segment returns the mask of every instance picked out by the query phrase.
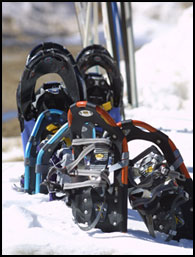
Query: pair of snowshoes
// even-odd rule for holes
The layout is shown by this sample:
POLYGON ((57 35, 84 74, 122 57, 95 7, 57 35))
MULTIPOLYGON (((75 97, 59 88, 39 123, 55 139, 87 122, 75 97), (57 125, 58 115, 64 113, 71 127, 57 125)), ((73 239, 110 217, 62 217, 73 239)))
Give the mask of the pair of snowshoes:
POLYGON ((132 208, 138 211, 152 236, 155 236, 155 231, 159 231, 168 235, 166 240, 185 238, 192 239, 193 205, 192 181, 179 152, 172 141, 163 133, 143 122, 134 120, 122 120, 123 105, 122 101, 123 83, 118 67, 106 49, 99 45, 92 45, 82 50, 75 62, 69 51, 58 44, 50 43, 44 43, 33 49, 27 60, 27 65, 17 92, 18 111, 25 151, 25 161, 24 190, 29 193, 49 193, 50 200, 63 199, 72 210, 75 223, 82 229, 87 231, 93 228, 100 228, 103 232, 127 231, 127 203, 129 199, 132 208), (129 156, 128 142, 138 139, 151 141, 154 145, 145 150, 132 160, 129 156), (50 82, 45 84, 38 92, 34 93, 36 79, 43 74, 55 72, 62 77, 64 84, 50 82), (88 68, 99 66, 107 71, 108 79, 96 72, 87 72, 88 68), (33 121, 34 125, 30 134, 25 131, 31 131, 26 125, 28 121, 33 121))

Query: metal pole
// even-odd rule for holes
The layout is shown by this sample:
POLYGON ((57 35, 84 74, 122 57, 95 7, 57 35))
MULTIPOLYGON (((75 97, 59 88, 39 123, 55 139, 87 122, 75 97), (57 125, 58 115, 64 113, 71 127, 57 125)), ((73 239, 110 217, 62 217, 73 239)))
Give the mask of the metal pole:
POLYGON ((106 47, 111 55, 112 57, 113 55, 113 50, 112 45, 111 34, 109 24, 108 16, 108 12, 107 8, 108 10, 107 2, 101 2, 102 13, 103 25, 105 39, 106 43, 106 47))
POLYGON ((137 87, 136 80, 135 62, 134 45, 133 35, 132 18, 131 3, 129 2, 121 2, 121 7, 122 25, 123 35, 124 51, 124 55, 126 70, 127 91, 128 93, 128 101, 132 106, 133 107, 138 107, 137 87))
POLYGON ((93 17, 94 33, 94 44, 98 44, 99 42, 98 27, 98 2, 93 2, 93 17))
POLYGON ((85 26, 86 28, 84 36, 84 40, 83 47, 86 47, 88 45, 90 32, 90 21, 92 6, 93 3, 92 2, 88 2, 87 9, 86 17, 86 21, 85 26))

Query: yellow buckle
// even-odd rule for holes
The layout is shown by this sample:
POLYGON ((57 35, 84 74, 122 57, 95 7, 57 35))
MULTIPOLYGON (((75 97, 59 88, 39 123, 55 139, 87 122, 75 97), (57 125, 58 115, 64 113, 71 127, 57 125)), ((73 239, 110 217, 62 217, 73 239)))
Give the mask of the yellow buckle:
POLYGON ((112 106, 111 101, 109 101, 105 103, 100 106, 106 111, 108 111, 112 109, 112 106))
POLYGON ((53 133, 56 133, 59 128, 59 127, 53 124, 49 124, 46 128, 47 130, 53 133))

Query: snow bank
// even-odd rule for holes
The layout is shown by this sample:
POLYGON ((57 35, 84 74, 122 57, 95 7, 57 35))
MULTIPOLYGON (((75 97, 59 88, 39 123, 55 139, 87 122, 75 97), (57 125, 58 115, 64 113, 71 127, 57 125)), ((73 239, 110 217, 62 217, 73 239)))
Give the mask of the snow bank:
POLYGON ((145 45, 136 53, 136 64, 137 80, 139 105, 149 107, 160 110, 179 110, 183 109, 187 112, 192 114, 192 105, 193 99, 192 95, 193 89, 193 7, 185 10, 178 22, 177 26, 153 40, 152 42, 145 45))
POLYGON ((78 31, 78 27, 76 18, 75 13, 74 2, 38 2, 2 2, 2 14, 4 23, 2 28, 4 33, 11 34, 23 33, 29 35, 36 35, 36 37, 44 36, 59 35, 68 36, 66 35, 72 34, 78 31))

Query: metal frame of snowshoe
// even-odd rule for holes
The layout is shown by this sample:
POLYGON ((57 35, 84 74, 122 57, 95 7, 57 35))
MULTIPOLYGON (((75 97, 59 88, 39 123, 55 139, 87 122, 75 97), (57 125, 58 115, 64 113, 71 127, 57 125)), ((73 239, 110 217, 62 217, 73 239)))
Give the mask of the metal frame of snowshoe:
POLYGON ((57 124, 61 126, 67 121, 67 114, 64 112, 60 110, 55 109, 51 109, 45 111, 40 114, 34 126, 27 144, 26 147, 25 154, 25 158, 24 162, 25 166, 24 183, 24 191, 29 193, 31 194, 35 192, 35 167, 37 155, 37 148, 40 143, 42 139, 42 133, 45 132, 47 126, 52 123, 57 124))
POLYGON ((36 178, 35 193, 40 193, 40 187, 41 181, 42 183, 44 179, 42 177, 43 174, 47 175, 48 172, 50 167, 49 161, 52 155, 60 142, 64 137, 66 138, 70 138, 70 132, 68 124, 68 122, 66 122, 66 123, 62 125, 60 129, 53 135, 41 149, 38 153, 36 160, 36 164, 35 168, 36 178))

